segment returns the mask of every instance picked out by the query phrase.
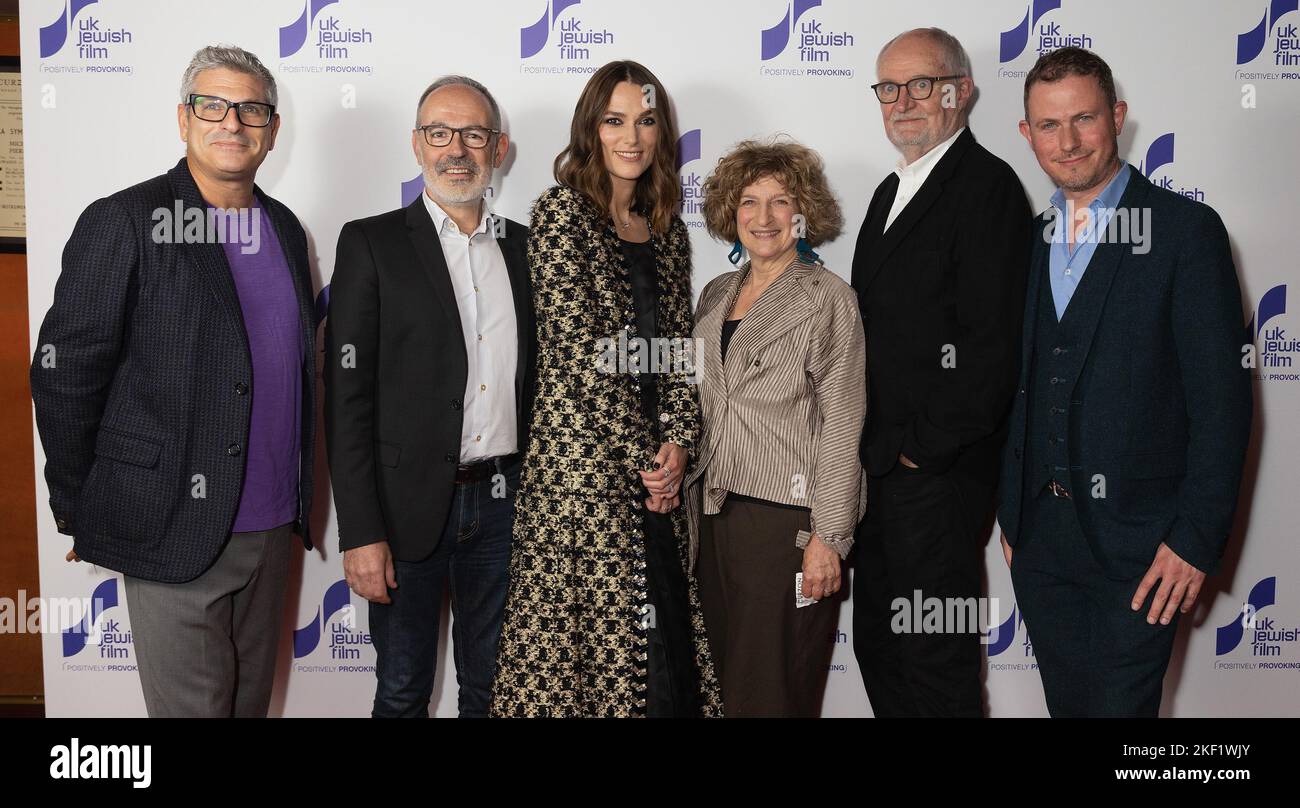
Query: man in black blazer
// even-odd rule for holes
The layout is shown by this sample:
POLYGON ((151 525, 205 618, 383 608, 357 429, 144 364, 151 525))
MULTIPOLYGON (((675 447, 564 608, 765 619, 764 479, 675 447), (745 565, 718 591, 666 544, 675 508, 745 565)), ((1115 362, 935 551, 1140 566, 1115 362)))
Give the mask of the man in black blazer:
POLYGON ((326 434, 345 573, 351 589, 370 601, 370 628, 377 654, 376 717, 427 716, 434 679, 442 596, 450 588, 460 716, 486 716, 496 665, 496 653, 507 590, 515 495, 533 395, 534 324, 526 255, 527 227, 491 213, 484 195, 510 147, 496 102, 481 84, 460 75, 437 79, 420 97, 412 146, 425 178, 425 191, 408 207, 346 224, 340 234, 326 330, 326 434))
POLYGON ((1064 48, 1041 57, 1025 79, 1026 119, 1019 125, 1044 171, 1058 187, 1051 208, 1036 218, 1019 381, 1004 458, 999 515, 1004 551, 1053 716, 1156 716, 1179 614, 1191 610, 1207 574, 1217 570, 1232 522, 1250 430, 1252 398, 1247 357, 1243 352, 1241 295, 1226 232, 1218 215, 1208 206, 1155 186, 1118 156, 1117 140, 1128 108, 1117 99, 1110 68, 1086 49, 1064 48))
POLYGON ((254 185, 255 173, 274 144, 279 125, 275 79, 255 56, 239 48, 210 47, 199 50, 185 72, 178 121, 186 156, 169 172, 94 202, 82 213, 65 249, 53 303, 41 328, 30 378, 37 422, 47 460, 45 471, 57 530, 74 538, 69 560, 84 560, 122 573, 147 710, 151 716, 265 716, 269 704, 293 531, 310 547, 315 373, 313 294, 305 233, 291 211, 254 185))
POLYGON ((878 58, 876 91, 889 140, 903 153, 901 165, 876 189, 858 238, 852 270, 867 335, 869 408, 861 458, 868 472, 868 509, 856 543, 853 591, 855 651, 875 716, 982 716, 981 647, 977 622, 922 628, 922 615, 900 613, 927 598, 938 598, 974 616, 981 591, 981 551, 992 522, 999 453, 1015 382, 1016 358, 1028 255, 1029 206, 1014 170, 978 144, 965 123, 973 88, 968 57, 959 42, 940 28, 907 31, 885 45, 878 58))

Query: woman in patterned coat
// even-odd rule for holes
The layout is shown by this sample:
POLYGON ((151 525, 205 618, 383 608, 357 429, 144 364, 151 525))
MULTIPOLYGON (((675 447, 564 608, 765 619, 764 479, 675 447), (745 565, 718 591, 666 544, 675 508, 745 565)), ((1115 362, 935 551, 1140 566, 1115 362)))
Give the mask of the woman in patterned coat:
POLYGON ((691 265, 687 228, 675 213, 680 195, 676 167, 677 130, 664 88, 646 67, 626 60, 605 65, 591 77, 576 106, 569 145, 555 160, 557 184, 534 202, 528 251, 538 327, 537 396, 518 497, 509 588, 491 710, 497 716, 683 716, 720 714, 720 702, 694 581, 687 571, 687 525, 680 498, 682 481, 700 429, 690 344, 691 265))

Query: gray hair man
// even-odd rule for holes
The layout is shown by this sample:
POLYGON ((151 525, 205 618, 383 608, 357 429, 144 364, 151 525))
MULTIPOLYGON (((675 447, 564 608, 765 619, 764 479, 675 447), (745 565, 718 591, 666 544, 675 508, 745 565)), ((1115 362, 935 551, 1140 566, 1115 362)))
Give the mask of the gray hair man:
POLYGON ((866 323, 868 387, 872 394, 861 457, 868 473, 868 514, 859 527, 854 580, 854 644, 868 695, 876 716, 982 716, 981 653, 978 623, 982 549, 991 527, 999 455, 1015 382, 1028 255, 1030 208, 1019 179, 1009 166, 977 143, 966 122, 975 87, 967 54, 955 37, 935 27, 904 32, 884 45, 877 59, 877 83, 872 86, 887 138, 902 155, 897 166, 876 189, 858 237, 851 276, 866 323), (944 614, 967 617, 933 632, 920 613, 900 621, 896 603, 919 604, 934 598, 945 604, 944 614))
POLYGON ((493 214, 488 196, 494 170, 502 165, 510 146, 496 101, 483 85, 465 76, 446 76, 432 83, 419 98, 410 145, 424 177, 424 192, 407 207, 347 223, 339 236, 326 332, 326 430, 345 577, 352 590, 369 601, 370 628, 377 656, 377 686, 372 713, 376 717, 427 716, 435 676, 442 597, 450 589, 460 716, 487 716, 506 599, 521 451, 525 448, 533 386, 534 326, 526 257, 527 227, 493 214))
POLYGON ((43 323, 30 379, 55 525, 74 540, 68 561, 84 560, 122 573, 145 701, 150 716, 264 716, 269 707, 293 532, 309 547, 314 431, 314 304, 305 232, 292 212, 255 185, 255 175, 275 143, 281 122, 274 79, 255 55, 234 46, 211 46, 198 51, 184 73, 176 118, 186 153, 169 172, 93 202, 81 215, 66 247, 52 305, 43 323))

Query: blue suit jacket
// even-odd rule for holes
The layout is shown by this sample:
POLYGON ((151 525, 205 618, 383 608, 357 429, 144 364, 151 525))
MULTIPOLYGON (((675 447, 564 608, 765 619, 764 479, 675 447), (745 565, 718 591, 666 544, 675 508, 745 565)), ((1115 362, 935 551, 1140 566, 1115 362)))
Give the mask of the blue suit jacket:
MULTIPOLYGON (((1233 518, 1250 430, 1252 403, 1250 371, 1243 361, 1243 308, 1227 232, 1212 208, 1157 187, 1130 166, 1131 178, 1118 206, 1135 212, 1150 209, 1149 253, 1135 255, 1132 244, 1100 243, 1080 284, 1099 286, 1104 302, 1083 322, 1071 376, 1074 381, 1069 412, 1070 487, 1082 527, 1099 561, 1116 577, 1134 578, 1146 571, 1162 541, 1185 560, 1206 573, 1216 572, 1233 518)), ((1050 220, 1046 213, 1036 218, 1021 351, 1020 377, 1003 458, 999 522, 1011 545, 1021 540, 1028 394, 1040 285, 1048 282, 1050 220)))

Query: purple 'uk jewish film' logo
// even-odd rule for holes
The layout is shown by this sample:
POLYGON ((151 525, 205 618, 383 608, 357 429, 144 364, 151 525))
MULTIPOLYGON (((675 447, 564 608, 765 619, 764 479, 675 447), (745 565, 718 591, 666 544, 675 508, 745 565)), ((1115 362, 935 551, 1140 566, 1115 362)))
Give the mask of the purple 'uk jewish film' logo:
POLYGON ((330 673, 336 670, 353 672, 373 671, 373 667, 353 664, 362 660, 362 649, 373 644, 370 634, 358 630, 356 623, 356 611, 351 602, 351 592, 345 580, 340 579, 329 586, 324 594, 321 605, 310 622, 293 632, 293 654, 295 661, 311 655, 323 644, 328 650, 328 657, 331 663, 344 663, 323 670, 330 673))
POLYGON ((75 57, 79 60, 101 68, 97 70, 88 68, 88 72, 132 72, 130 68, 122 65, 112 66, 102 64, 112 59, 119 46, 133 43, 133 33, 125 27, 114 28, 106 24, 103 18, 89 12, 82 16, 81 12, 91 6, 96 6, 101 0, 66 0, 62 5, 61 13, 53 22, 39 29, 39 57, 44 59, 59 55, 70 43, 75 49, 75 57))
POLYGON ((999 62, 1004 63, 1014 60, 1023 54, 1029 42, 1030 34, 1037 26, 1039 21, 1047 12, 1061 8, 1061 0, 1032 0, 1026 11, 1024 19, 1016 26, 1000 34, 999 45, 999 62))
POLYGON ((773 27, 762 30, 761 35, 761 60, 766 61, 772 59, 784 52, 789 43, 793 29, 805 12, 821 5, 821 0, 794 0, 787 8, 783 19, 773 27))
POLYGON ((1280 284, 1272 287, 1261 296, 1246 327, 1246 343, 1256 348, 1256 377, 1262 381, 1273 382, 1291 382, 1300 381, 1300 374, 1295 369, 1300 366, 1300 339, 1288 337, 1285 319, 1281 319, 1287 314, 1287 284, 1280 284))
POLYGON ((1157 186, 1169 190, 1197 201, 1204 202, 1206 198, 1205 191, 1197 186, 1185 186, 1176 184, 1166 168, 1174 163, 1175 135, 1172 131, 1158 137, 1149 145, 1144 158, 1138 165, 1139 172, 1157 186), (1156 174, 1160 169, 1166 169, 1160 174, 1156 174))
POLYGON ((593 60, 592 47, 616 44, 615 34, 607 27, 590 25, 588 20, 579 16, 576 10, 566 14, 569 9, 580 5, 580 0, 547 0, 541 17, 534 23, 520 29, 520 59, 527 60, 544 53, 551 44, 550 52, 554 58, 572 68, 571 72, 594 72, 594 67, 581 67, 580 64, 593 60))
POLYGON ((1273 0, 1264 10, 1259 23, 1252 29, 1236 36, 1236 64, 1240 66, 1252 63, 1264 53, 1270 34, 1274 37, 1271 62, 1273 67, 1285 67, 1300 66, 1300 19, 1293 17, 1284 24, 1279 24, 1279 19, 1285 15, 1300 10, 1300 0, 1273 0))
POLYGON ((773 76, 819 77, 835 76, 852 77, 855 71, 851 65, 834 66, 835 60, 856 44, 854 35, 848 31, 832 30, 821 15, 825 8, 822 0, 791 0, 781 20, 774 26, 760 30, 760 56, 762 62, 769 63, 762 66, 761 74, 773 76))
POLYGON ((299 52, 307 42, 308 34, 320 11, 326 7, 338 2, 338 0, 306 0, 302 13, 296 21, 279 29, 279 48, 280 58, 286 58, 299 52))
POLYGON ((703 178, 698 171, 690 170, 685 175, 681 174, 683 168, 700 159, 702 154, 702 137, 701 130, 697 128, 684 132, 678 139, 676 167, 678 172, 681 189, 681 214, 688 227, 697 227, 702 228, 704 224, 701 218, 703 201, 703 178))
POLYGON ((543 50, 549 39, 551 30, 564 10, 571 6, 579 5, 580 0, 548 0, 544 8, 541 18, 533 24, 520 30, 520 57, 525 59, 535 56, 543 50))
POLYGON ((415 201, 423 191, 425 186, 425 181, 422 171, 409 180, 401 182, 400 194, 401 206, 406 207, 415 201))
MULTIPOLYGON (((1093 38, 1087 33, 1064 30, 1061 22, 1049 14, 1062 8, 1062 0, 1032 0, 1027 4, 1025 15, 1019 23, 1010 29, 1000 32, 998 49, 1000 66, 1013 62, 1030 52, 1036 57, 1064 47, 1094 48, 1093 38)), ((998 77, 1011 78, 1023 78, 1028 70, 1010 70, 999 67, 998 77)))
MULTIPOLYGON (((358 73, 371 73, 371 65, 357 63, 360 57, 373 42, 373 32, 364 26, 356 27, 346 24, 341 0, 303 0, 302 11, 295 21, 279 28, 279 55, 282 60, 293 57, 323 63, 323 65, 301 65, 293 72, 358 73), (322 13, 328 8, 330 13, 322 13)), ((351 4, 346 9, 365 9, 361 5, 351 4)), ((291 69, 283 64, 281 70, 291 69)))
POLYGON ((1246 635, 1247 628, 1256 624, 1258 612, 1276 603, 1276 577, 1267 577, 1256 583, 1239 613, 1226 625, 1216 629, 1216 656, 1221 656, 1235 650, 1246 635))
POLYGON ((124 660, 130 658, 130 648, 133 643, 131 632, 122 630, 118 620, 107 619, 100 624, 101 617, 109 610, 121 605, 119 598, 119 580, 113 577, 100 582, 93 591, 86 606, 84 615, 78 623, 62 630, 62 655, 65 659, 79 655, 88 647, 96 649, 98 658, 106 660, 124 660))
MULTIPOLYGON (((993 663, 993 658, 1001 656, 1015 645, 1025 626, 1022 612, 1014 604, 1007 619, 998 625, 989 629, 986 644, 986 653, 991 666, 995 669, 1011 668, 1015 663, 1005 665, 999 664, 1008 660, 1000 660, 998 665, 993 663)), ((1034 655, 1032 643, 1026 631, 1018 643, 1020 651, 1019 655, 1029 660, 1034 660, 1034 655)), ((1008 659, 1015 655, 1008 655, 1008 659)))
POLYGON ((40 58, 48 58, 59 52, 66 43, 70 32, 76 24, 76 19, 81 10, 95 3, 99 0, 71 0, 62 4, 62 13, 52 24, 39 28, 39 46, 40 58))
POLYGON ((1292 657, 1300 642, 1300 628, 1285 621, 1286 607, 1278 602, 1279 589, 1277 576, 1270 576, 1261 579, 1252 587, 1246 601, 1227 624, 1217 628, 1215 639, 1215 668, 1233 670, 1296 670, 1298 666, 1292 657), (1249 653, 1238 652, 1243 646, 1249 653))

